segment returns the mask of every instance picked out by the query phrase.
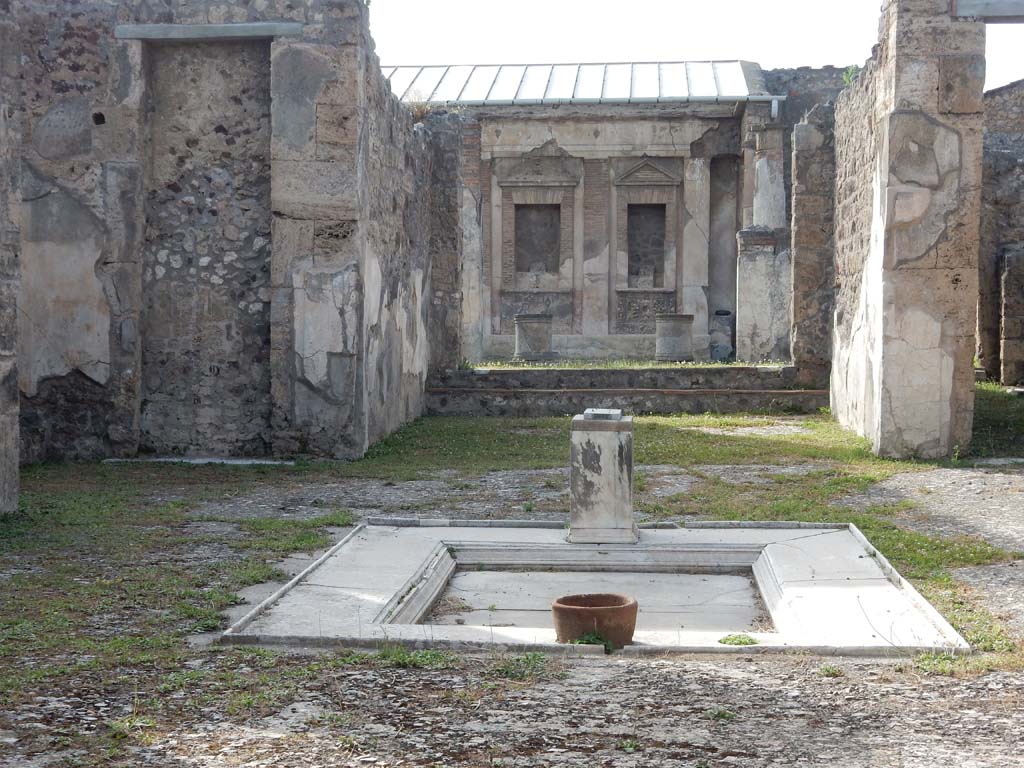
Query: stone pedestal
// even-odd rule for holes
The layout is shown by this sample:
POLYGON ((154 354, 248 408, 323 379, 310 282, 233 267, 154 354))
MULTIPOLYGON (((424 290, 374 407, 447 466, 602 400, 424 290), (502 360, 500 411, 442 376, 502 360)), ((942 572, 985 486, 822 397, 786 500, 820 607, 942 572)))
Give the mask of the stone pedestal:
POLYGON ((570 485, 570 529, 568 539, 571 543, 637 543, 638 533, 633 517, 632 506, 633 425, 631 416, 623 416, 620 410, 588 409, 584 414, 574 416, 571 427, 570 485))
POLYGON ((515 334, 515 344, 514 359, 525 361, 540 361, 554 359, 555 355, 552 349, 552 327, 553 319, 552 315, 542 314, 521 314, 514 317, 515 334))
POLYGON ((665 313, 655 315, 656 331, 656 348, 655 359, 665 361, 688 361, 693 360, 692 336, 692 329, 694 318, 692 314, 665 313))

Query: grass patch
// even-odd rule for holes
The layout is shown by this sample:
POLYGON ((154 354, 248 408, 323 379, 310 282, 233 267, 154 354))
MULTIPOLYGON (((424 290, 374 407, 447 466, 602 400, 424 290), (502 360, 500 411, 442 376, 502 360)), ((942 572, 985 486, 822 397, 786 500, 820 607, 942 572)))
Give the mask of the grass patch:
POLYGON ((1011 395, 1005 388, 997 384, 985 382, 976 384, 975 397, 974 429, 969 452, 976 456, 1024 456, 1024 397, 1011 395))
POLYGON ((409 650, 404 647, 395 645, 387 645, 381 647, 376 654, 368 659, 377 666, 400 669, 444 669, 457 666, 459 658, 456 654, 449 652, 429 649, 421 650, 409 650))
POLYGON ((328 547, 330 543, 327 528, 332 527, 348 527, 355 524, 355 517, 348 510, 338 510, 331 514, 304 519, 258 518, 239 521, 240 528, 251 535, 235 545, 268 556, 278 556, 294 552, 307 552, 328 547))

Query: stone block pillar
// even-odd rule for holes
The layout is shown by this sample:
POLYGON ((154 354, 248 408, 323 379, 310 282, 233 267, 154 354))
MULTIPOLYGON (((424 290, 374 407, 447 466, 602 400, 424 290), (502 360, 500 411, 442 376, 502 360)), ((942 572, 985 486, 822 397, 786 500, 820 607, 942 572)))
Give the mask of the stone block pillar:
POLYGON ((362 262, 365 249, 364 193, 360 181, 363 171, 360 139, 363 128, 365 52, 361 43, 327 45, 284 38, 274 41, 271 56, 272 259, 271 352, 271 379, 275 454, 310 452, 344 459, 362 455, 367 444, 363 374, 363 285, 362 262))
POLYGON ((776 230, 766 227, 753 227, 738 231, 736 345, 737 360, 755 363, 769 360, 776 361, 788 359, 790 328, 790 251, 777 251, 778 234, 776 230))
POLYGON ((982 22, 951 18, 949 0, 891 0, 885 5, 877 51, 854 84, 840 95, 836 107, 837 182, 836 187, 836 264, 838 285, 831 388, 833 412, 841 423, 870 438, 874 451, 883 456, 936 458, 966 447, 970 443, 974 403, 974 358, 981 192, 985 31, 982 22))
POLYGON ((800 383, 827 388, 831 368, 832 318, 834 303, 834 214, 835 158, 833 133, 834 111, 831 105, 818 105, 794 128, 792 164, 792 219, 791 234, 792 286, 791 355, 800 383))
POLYGON ((682 279, 681 292, 677 299, 677 306, 683 312, 693 315, 692 332, 692 349, 695 360, 707 360, 710 356, 709 310, 707 294, 709 283, 711 164, 707 158, 689 158, 685 161, 683 190, 684 216, 682 259, 682 279))
POLYGON ((573 543, 637 543, 638 535, 632 512, 633 431, 632 416, 623 416, 620 410, 589 409, 582 415, 573 416, 571 428, 570 477, 570 528, 568 540, 573 543))
POLYGON ((18 505, 19 477, 19 394, 17 370, 17 311, 19 238, 17 215, 19 164, 17 157, 20 135, 16 100, 21 88, 18 82, 19 52, 16 26, 13 21, 0 19, 0 513, 17 511, 18 505))
POLYGON ((1024 249, 1009 251, 1004 255, 1001 282, 1000 364, 1000 382, 1007 386, 1015 386, 1024 385, 1024 249))

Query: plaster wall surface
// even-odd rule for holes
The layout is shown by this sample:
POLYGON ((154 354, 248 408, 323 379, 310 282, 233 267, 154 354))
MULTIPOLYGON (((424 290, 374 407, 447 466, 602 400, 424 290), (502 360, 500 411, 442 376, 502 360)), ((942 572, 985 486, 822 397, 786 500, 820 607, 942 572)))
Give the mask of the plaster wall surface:
POLYGON ((871 438, 875 452, 889 456, 940 457, 969 442, 973 412, 973 358, 981 179, 982 85, 984 77, 984 26, 979 22, 950 19, 948 5, 940 0, 892 0, 884 6, 879 46, 857 81, 837 101, 836 262, 837 289, 832 386, 833 411, 842 423, 871 438))
POLYGON ((141 449, 162 454, 262 455, 270 451, 270 371, 269 367, 270 271, 270 49, 268 40, 200 45, 192 43, 158 45, 148 52, 151 77, 151 159, 146 206, 147 229, 143 257, 141 449))
POLYGON ((364 303, 365 392, 367 435, 363 449, 422 413, 424 388, 429 362, 428 318, 431 298, 431 244, 434 237, 457 237, 456 233, 445 233, 441 222, 433 232, 432 155, 429 130, 419 125, 414 128, 411 114, 390 92, 368 38, 366 42, 365 173, 362 183, 366 191, 366 250, 363 257, 364 303))

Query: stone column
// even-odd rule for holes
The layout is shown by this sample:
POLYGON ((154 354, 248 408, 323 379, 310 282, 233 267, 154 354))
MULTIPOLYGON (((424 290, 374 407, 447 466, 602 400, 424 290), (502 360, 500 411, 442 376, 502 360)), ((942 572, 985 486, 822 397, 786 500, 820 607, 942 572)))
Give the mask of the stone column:
POLYGON ((19 395, 16 352, 19 236, 16 215, 18 170, 17 149, 20 143, 17 100, 20 89, 18 81, 19 56, 16 25, 11 21, 0 19, 0 513, 17 511, 18 505, 19 475, 19 395))
POLYGON ((754 227, 738 231, 736 343, 736 360, 754 363, 789 359, 790 313, 789 277, 791 269, 789 250, 777 251, 778 234, 776 230, 766 227, 754 227))
POLYGON ((685 160, 683 189, 684 221, 682 243, 682 270, 681 293, 677 307, 694 317, 692 328, 692 347, 694 358, 698 360, 707 360, 710 356, 710 341, 707 292, 709 284, 709 248, 711 183, 710 174, 710 160, 705 158, 689 158, 685 160))
POLYGON ((791 355, 800 383, 826 388, 831 367, 832 319, 834 304, 834 270, 833 259, 835 160, 833 136, 834 111, 831 105, 818 105, 794 128, 792 166, 792 312, 791 355))
POLYGON ((632 416, 623 416, 621 410, 603 409, 587 409, 583 415, 574 416, 571 425, 570 482, 570 529, 568 539, 571 543, 637 543, 638 535, 632 512, 633 429, 632 416))
POLYGON ((1000 382, 1007 386, 1015 386, 1024 385, 1024 249, 1015 249, 1004 254, 1001 282, 1000 364, 1000 382))
POLYGON ((753 200, 753 226, 780 229, 787 229, 784 168, 783 132, 781 126, 767 125, 756 131, 755 166, 753 200))
POLYGON ((831 382, 833 412, 841 423, 870 438, 874 451, 883 456, 937 458, 967 447, 971 438, 974 402, 974 358, 981 190, 985 32, 982 22, 951 18, 948 0, 891 0, 885 7, 877 50, 854 84, 840 95, 836 105, 837 182, 836 187, 836 321, 831 382))

